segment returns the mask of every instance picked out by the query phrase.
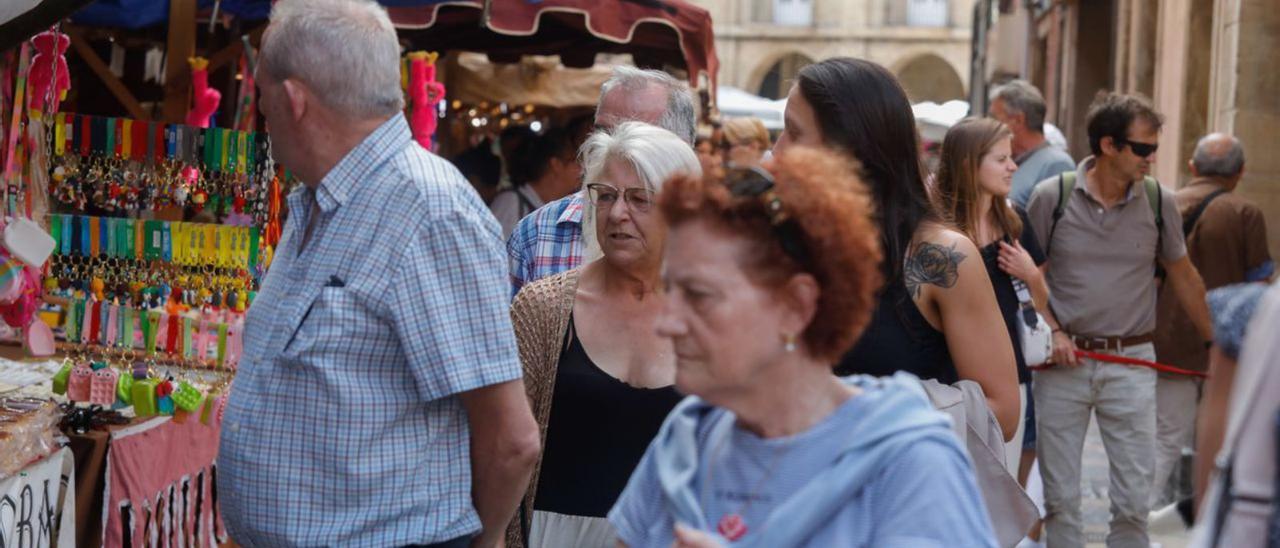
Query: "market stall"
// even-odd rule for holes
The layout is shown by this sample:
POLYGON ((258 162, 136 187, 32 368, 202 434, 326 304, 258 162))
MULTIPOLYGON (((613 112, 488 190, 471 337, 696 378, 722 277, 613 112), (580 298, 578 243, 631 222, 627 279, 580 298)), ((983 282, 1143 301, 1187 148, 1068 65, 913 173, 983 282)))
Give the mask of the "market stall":
MULTIPOLYGON (((72 23, 62 14, 0 54, 0 114, 3 118, 1 206, 6 220, 0 228, 0 313, 27 355, 52 357, 44 366, 0 360, 0 420, 0 453, 13 460, 0 477, 31 477, 58 460, 63 479, 59 505, 68 509, 55 529, 51 511, 37 531, 20 527, 0 544, 26 546, 175 544, 210 546, 226 538, 218 520, 213 478, 221 406, 238 360, 243 315, 268 267, 279 230, 282 173, 271 163, 266 135, 255 129, 250 63, 252 46, 227 47, 233 33, 223 28, 197 50, 193 32, 190 51, 215 57, 174 60, 172 41, 135 31, 72 23), (52 425, 56 444, 22 443, 6 422, 6 410, 52 399, 63 402, 52 425), (115 67, 136 52, 169 45, 170 56, 154 72, 182 74, 160 85, 115 67), (223 85, 211 76, 215 62, 239 76, 223 85), (165 105, 166 84, 182 88, 178 101, 165 105)), ((194 10, 174 9, 175 15, 195 26, 194 10)), ((0 536, 9 533, 4 511, 0 508, 0 536)), ((122 10, 115 15, 145 17, 145 11, 122 10)), ((173 2, 175 8, 199 8, 192 2, 173 2)))
POLYGON ((392 19, 404 38, 416 48, 437 51, 461 50, 486 53, 495 62, 514 62, 526 55, 558 55, 566 67, 583 68, 593 66, 600 53, 629 53, 639 67, 681 69, 694 89, 708 86, 714 90, 718 68, 710 13, 683 0, 544 0, 537 2, 495 2, 491 0, 409 1, 386 2, 392 19))
MULTIPOLYGON (((244 314, 269 266, 281 232, 282 202, 290 177, 275 166, 254 105, 253 61, 271 3, 264 0, 20 0, 0 8, 0 26, 9 42, 0 46, 0 209, 0 314, 12 338, 1 354, 43 357, 38 363, 0 360, 0 454, 10 457, 8 474, 0 467, 0 494, 26 488, 12 478, 57 478, 58 488, 42 493, 47 511, 38 530, 6 520, 0 498, 0 546, 14 545, 14 535, 37 534, 43 539, 16 545, 214 545, 225 541, 214 486, 221 412, 240 356, 244 314), (44 416, 20 455, 14 424, 44 416), (13 241, 39 242, 40 246, 10 245, 13 241)), ((596 64, 599 54, 626 54, 638 64, 671 70, 700 88, 713 87, 716 62, 707 12, 681 2, 545 0, 541 3, 387 0, 408 50, 402 68, 408 115, 418 143, 435 150, 435 124, 549 126, 590 111, 610 67, 596 64), (482 14, 487 32, 474 32, 482 14)))

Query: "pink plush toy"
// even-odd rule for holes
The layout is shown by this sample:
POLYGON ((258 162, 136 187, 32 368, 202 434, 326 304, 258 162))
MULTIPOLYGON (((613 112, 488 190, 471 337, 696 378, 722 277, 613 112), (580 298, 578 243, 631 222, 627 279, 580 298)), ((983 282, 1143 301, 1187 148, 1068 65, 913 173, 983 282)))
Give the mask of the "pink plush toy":
POLYGON ((188 60, 192 70, 193 92, 193 108, 187 113, 186 124, 190 126, 204 128, 209 127, 210 118, 217 109, 221 96, 219 91, 208 87, 208 60, 201 57, 194 57, 188 60))
POLYGON ((415 140, 424 148, 431 150, 431 140, 437 125, 435 107, 445 97, 445 87, 435 80, 436 69, 434 64, 439 54, 420 51, 408 54, 410 65, 410 84, 409 88, 412 105, 410 123, 415 140))
POLYGON ((50 29, 37 35, 32 40, 38 53, 32 57, 29 75, 29 107, 34 110, 42 111, 51 86, 54 98, 54 111, 61 100, 65 99, 66 92, 70 87, 70 79, 64 54, 71 42, 67 36, 50 29))

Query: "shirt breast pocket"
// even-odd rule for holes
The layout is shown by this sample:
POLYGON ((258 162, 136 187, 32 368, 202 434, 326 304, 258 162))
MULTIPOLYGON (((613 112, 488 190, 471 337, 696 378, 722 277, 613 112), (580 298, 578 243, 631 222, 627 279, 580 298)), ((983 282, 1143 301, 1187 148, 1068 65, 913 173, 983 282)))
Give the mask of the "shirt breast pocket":
POLYGON ((365 309, 357 295, 351 290, 345 287, 323 287, 313 298, 294 327, 281 355, 287 362, 297 362, 303 359, 309 354, 330 352, 337 349, 339 345, 351 344, 355 333, 362 321, 369 321, 365 309))

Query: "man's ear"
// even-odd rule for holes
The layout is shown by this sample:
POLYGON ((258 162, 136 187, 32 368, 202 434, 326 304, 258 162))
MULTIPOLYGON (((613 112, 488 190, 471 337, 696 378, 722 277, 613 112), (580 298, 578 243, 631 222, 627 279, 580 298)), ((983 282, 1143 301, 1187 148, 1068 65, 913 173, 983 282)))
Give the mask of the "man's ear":
POLYGON ((1196 168, 1194 160, 1188 160, 1187 166, 1190 174, 1194 177, 1199 177, 1198 169, 1196 168))
POLYGON ((1009 125, 1016 125, 1021 126, 1029 130, 1037 129, 1035 128, 1030 128, 1027 124, 1027 118, 1025 113, 1019 112, 1015 112, 1010 114, 1013 124, 1009 125))
POLYGON ((1110 136, 1105 136, 1100 139, 1099 144, 1101 151, 1105 154, 1112 155, 1116 155, 1121 151, 1116 147, 1114 138, 1110 136))
POLYGON ((285 95, 288 100, 289 110, 292 119, 295 123, 301 120, 308 109, 309 91, 303 84, 291 79, 285 79, 282 84, 285 95))

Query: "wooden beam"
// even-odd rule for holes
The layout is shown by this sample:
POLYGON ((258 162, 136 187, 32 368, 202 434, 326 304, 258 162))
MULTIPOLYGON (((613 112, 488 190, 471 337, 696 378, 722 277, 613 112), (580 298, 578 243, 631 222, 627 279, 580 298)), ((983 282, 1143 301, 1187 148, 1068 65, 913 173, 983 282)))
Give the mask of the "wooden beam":
MULTIPOLYGON (((239 58, 243 52, 243 44, 238 35, 234 43, 219 51, 210 56, 210 73, 228 63, 238 62, 239 58)), ((251 44, 260 44, 262 36, 265 31, 267 25, 263 24, 248 33, 249 39, 251 44)))
MULTIPOLYGON (((243 51, 243 45, 237 36, 236 41, 207 57, 209 61, 208 69, 209 75, 213 74, 226 65, 237 62, 243 51)), ((248 33, 251 43, 260 43, 261 37, 266 28, 265 24, 248 33)), ((190 84, 192 74, 187 70, 179 74, 176 84, 184 87, 190 84)), ((166 77, 166 82, 170 81, 166 77)))
POLYGON ((73 30, 68 30, 72 45, 76 51, 89 67, 107 87, 112 94, 125 108, 131 117, 138 120, 146 120, 150 118, 125 84, 111 72, 108 66, 98 55, 87 41, 77 32, 73 30))
POLYGON ((165 88, 162 119, 169 123, 181 123, 185 120, 189 102, 191 80, 188 59, 195 54, 196 21, 197 0, 170 0, 170 13, 167 43, 167 60, 165 70, 165 88))

